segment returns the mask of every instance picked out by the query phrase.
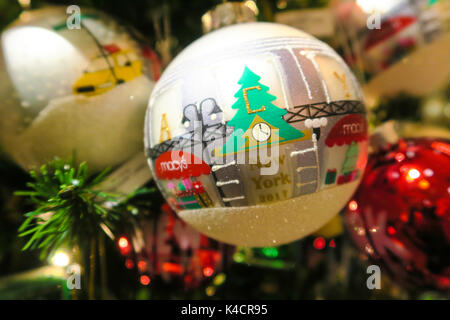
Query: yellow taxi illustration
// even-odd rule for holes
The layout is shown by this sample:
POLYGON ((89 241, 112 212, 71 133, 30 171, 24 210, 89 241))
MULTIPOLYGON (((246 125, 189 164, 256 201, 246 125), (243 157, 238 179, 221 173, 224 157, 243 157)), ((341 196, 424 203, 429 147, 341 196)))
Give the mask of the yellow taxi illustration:
POLYGON ((90 64, 81 77, 74 83, 73 88, 74 94, 82 94, 88 96, 92 96, 101 94, 111 89, 120 84, 131 80, 141 75, 142 75, 142 63, 138 58, 133 50, 123 50, 115 45, 108 45, 103 46, 102 55, 93 58, 90 64))

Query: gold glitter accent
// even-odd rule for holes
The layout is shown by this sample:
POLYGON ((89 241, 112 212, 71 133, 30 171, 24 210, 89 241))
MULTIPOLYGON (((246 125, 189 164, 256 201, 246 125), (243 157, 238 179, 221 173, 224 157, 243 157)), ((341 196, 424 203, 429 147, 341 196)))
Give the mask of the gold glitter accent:
POLYGON ((248 114, 251 114, 263 111, 265 110, 265 106, 263 106, 259 109, 255 110, 250 109, 250 104, 248 98, 247 92, 251 90, 261 90, 261 88, 258 84, 258 86, 256 86, 245 88, 243 90, 243 95, 246 107, 248 114))

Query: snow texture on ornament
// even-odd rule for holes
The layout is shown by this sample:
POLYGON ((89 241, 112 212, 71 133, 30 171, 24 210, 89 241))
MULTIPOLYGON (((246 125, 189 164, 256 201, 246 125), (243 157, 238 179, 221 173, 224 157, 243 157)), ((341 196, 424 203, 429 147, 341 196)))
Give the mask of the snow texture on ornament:
POLYGON ((131 157, 142 148, 142 130, 145 111, 155 78, 159 76, 156 55, 148 48, 139 44, 125 27, 119 25, 111 18, 100 12, 83 8, 80 18, 80 28, 70 29, 66 7, 51 7, 25 12, 2 33, 0 52, 0 95, 2 102, 0 109, 0 142, 4 150, 26 169, 42 164, 56 156, 66 158, 76 154, 77 160, 88 162, 90 168, 96 171, 119 164, 131 157))
POLYGON ((291 27, 269 23, 246 23, 223 28, 206 35, 189 46, 170 64, 153 91, 147 112, 145 138, 147 155, 157 183, 163 194, 182 219, 210 237, 229 243, 247 246, 273 246, 296 240, 317 230, 335 215, 346 203, 355 189, 367 159, 367 124, 360 90, 352 74, 339 56, 327 45, 309 35, 291 27))

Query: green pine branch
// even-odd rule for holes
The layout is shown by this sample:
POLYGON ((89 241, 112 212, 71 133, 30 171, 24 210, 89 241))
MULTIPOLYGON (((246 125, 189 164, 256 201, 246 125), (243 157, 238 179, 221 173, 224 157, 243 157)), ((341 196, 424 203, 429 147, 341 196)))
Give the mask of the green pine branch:
POLYGON ((98 184, 103 181, 109 171, 108 169, 92 178, 89 176, 87 165, 83 163, 76 167, 73 161, 64 161, 60 159, 56 159, 42 166, 39 171, 30 171, 33 181, 27 184, 30 190, 16 192, 16 195, 28 197, 37 209, 25 213, 26 218, 19 229, 19 237, 30 237, 22 250, 40 249, 42 258, 48 256, 63 245, 70 247, 76 244, 82 244, 90 239, 97 238, 99 232, 103 232, 102 225, 112 229, 120 218, 118 211, 106 208, 103 203, 118 203, 118 196, 95 189, 98 184))

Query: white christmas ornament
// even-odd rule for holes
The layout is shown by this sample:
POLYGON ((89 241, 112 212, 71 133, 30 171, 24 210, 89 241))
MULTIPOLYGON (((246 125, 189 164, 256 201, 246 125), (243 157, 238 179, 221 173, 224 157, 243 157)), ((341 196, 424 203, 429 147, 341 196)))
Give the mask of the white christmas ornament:
POLYGON ((41 165, 55 156, 66 158, 75 154, 78 161, 87 161, 93 171, 120 164, 141 150, 143 120, 149 95, 154 84, 156 64, 152 62, 153 52, 139 44, 124 27, 120 26, 111 18, 95 10, 82 9, 79 27, 75 26, 66 11, 66 7, 48 7, 43 9, 23 12, 19 19, 7 28, 1 35, 0 60, 0 96, 2 100, 0 107, 0 141, 2 148, 26 169, 41 165))
POLYGON ((146 119, 146 150, 155 179, 163 194, 182 219, 208 236, 227 243, 248 246, 275 246, 301 238, 317 230, 333 217, 346 203, 356 188, 367 159, 367 124, 360 90, 352 74, 337 54, 327 45, 297 29, 272 23, 245 23, 226 27, 206 35, 189 46, 169 65, 152 93, 146 119))

